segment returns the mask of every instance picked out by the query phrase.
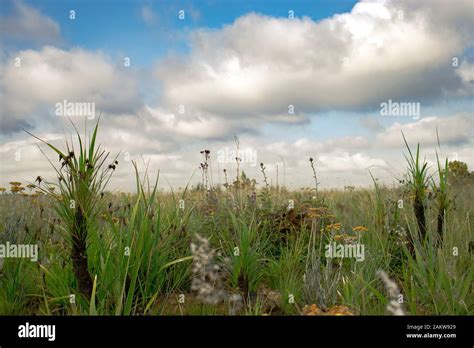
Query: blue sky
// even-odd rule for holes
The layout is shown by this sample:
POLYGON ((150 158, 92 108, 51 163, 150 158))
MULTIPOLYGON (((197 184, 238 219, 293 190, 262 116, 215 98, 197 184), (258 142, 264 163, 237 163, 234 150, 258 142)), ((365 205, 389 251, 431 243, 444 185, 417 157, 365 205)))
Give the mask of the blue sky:
MULTIPOLYGON (((98 1, 2 0, 0 11, 1 46, 0 57, 3 72, 0 79, 1 116, 0 159, 5 163, 0 176, 8 182, 12 176, 28 179, 36 171, 49 171, 42 163, 34 141, 23 132, 22 127, 56 141, 68 126, 66 119, 55 116, 55 105, 64 100, 93 104, 102 114, 104 144, 112 151, 129 154, 126 158, 150 160, 152 171, 160 170, 170 183, 179 186, 186 182, 200 160, 200 149, 209 148, 214 155, 235 148, 234 137, 238 135, 242 147, 258 153, 259 161, 265 162, 271 178, 282 163, 295 174, 286 182, 295 187, 309 184, 312 177, 305 174, 308 157, 315 158, 326 187, 352 181, 356 185, 370 185, 369 168, 390 183, 388 172, 403 165, 402 130, 413 144, 420 142, 426 149, 427 158, 433 162, 437 145, 436 132, 439 128, 444 154, 474 165, 472 128, 474 67, 473 6, 471 1, 420 0, 415 3, 396 0, 249 1, 172 1, 104 0, 98 1), (382 104, 390 101, 400 104, 409 103, 419 107, 419 114, 382 114, 382 104), (69 10, 75 10, 75 20, 69 18, 69 10), (21 152, 22 160, 9 161, 21 152), (179 19, 179 10, 184 10, 185 20, 179 19), (124 57, 130 58, 130 66, 124 66, 124 57), (294 11, 294 19, 288 18, 289 10, 294 11)), ((114 185, 123 190, 130 186, 129 168, 120 167, 114 185)), ((259 173, 252 163, 243 163, 250 175, 258 177, 259 173)), ((94 123, 79 115, 73 121, 94 123)), ((218 165, 232 169, 235 163, 226 162, 218 165)))
MULTIPOLYGON (((204 27, 218 29, 233 22, 237 18, 249 12, 254 12, 275 17, 287 17, 290 10, 294 11, 295 17, 305 16, 318 20, 340 13, 349 11, 357 1, 340 0, 336 1, 326 0, 306 1, 298 0, 289 2, 281 0, 269 1, 216 0, 202 1, 168 1, 105 0, 101 1, 89 0, 61 1, 49 0, 39 0, 27 2, 56 21, 61 27, 65 46, 73 45, 95 50, 104 50, 113 56, 128 54, 138 66, 145 66, 152 63, 170 50, 181 52, 188 50, 185 33, 199 27, 204 27), (156 15, 156 25, 149 25, 143 21, 141 13, 143 7, 149 8, 156 15), (69 18, 69 10, 76 11, 76 18, 73 22, 69 18), (185 10, 185 20, 180 20, 177 14, 181 10, 185 10), (196 11, 196 17, 191 16, 188 11, 196 11)), ((6 1, 5 13, 11 12, 14 5, 12 1, 6 1)))

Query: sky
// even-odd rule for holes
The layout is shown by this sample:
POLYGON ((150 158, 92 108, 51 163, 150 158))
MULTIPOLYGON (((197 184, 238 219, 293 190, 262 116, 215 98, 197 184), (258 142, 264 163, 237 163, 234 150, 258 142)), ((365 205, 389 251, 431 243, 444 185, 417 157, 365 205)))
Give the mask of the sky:
POLYGON ((113 156, 118 155, 119 164, 110 183, 111 191, 133 191, 135 183, 132 161, 136 161, 143 174, 146 167, 150 176, 160 175, 160 187, 175 189, 200 182, 201 150, 211 151, 211 172, 213 185, 224 184, 223 168, 233 178, 236 171, 236 156, 241 158, 240 168, 262 185, 260 163, 264 163, 269 182, 297 189, 314 185, 309 159, 314 158, 321 188, 371 185, 371 174, 387 185, 395 185, 406 170, 402 131, 411 147, 419 144, 434 173, 436 155, 466 162, 472 171, 474 166, 473 140, 474 44, 474 4, 471 0, 367 1, 330 0, 293 1, 208 0, 197 1, 83 0, 55 1, 0 0, 0 186, 7 187, 10 181, 33 182, 38 175, 54 180, 54 173, 44 155, 56 157, 25 130, 61 147, 73 131, 71 120, 86 135, 100 118, 99 142, 113 156), (73 108, 70 116, 59 107, 63 105, 73 108), (74 108, 85 104, 87 109, 74 108))

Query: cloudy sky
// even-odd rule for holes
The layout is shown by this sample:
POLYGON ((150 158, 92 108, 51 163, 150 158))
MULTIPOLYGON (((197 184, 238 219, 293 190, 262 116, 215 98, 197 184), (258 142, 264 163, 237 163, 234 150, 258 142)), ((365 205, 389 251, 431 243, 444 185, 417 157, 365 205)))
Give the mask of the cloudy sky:
POLYGON ((469 0, 365 1, 333 0, 258 0, 146 1, 136 0, 18 1, 0 0, 0 185, 5 187, 11 181, 32 182, 37 175, 52 177, 53 173, 37 146, 38 142, 25 133, 25 129, 60 146, 72 129, 67 117, 57 113, 57 103, 87 103, 95 108, 95 114, 74 114, 70 118, 80 130, 90 130, 101 114, 100 142, 113 154, 119 153, 119 166, 111 182, 113 190, 132 191, 134 186, 132 159, 155 175, 160 169, 160 187, 176 187, 200 181, 201 150, 211 150, 212 181, 216 184, 223 183, 223 168, 232 176, 235 171, 236 137, 240 147, 241 169, 262 183, 258 163, 264 162, 270 179, 293 188, 312 186, 312 174, 308 159, 313 156, 322 187, 362 186, 370 183, 369 170, 382 181, 390 185, 402 176, 404 166, 402 130, 412 147, 419 142, 428 160, 434 165, 435 151, 474 167, 473 137, 474 47, 474 2, 469 0), (442 148, 437 144, 437 129, 442 148))

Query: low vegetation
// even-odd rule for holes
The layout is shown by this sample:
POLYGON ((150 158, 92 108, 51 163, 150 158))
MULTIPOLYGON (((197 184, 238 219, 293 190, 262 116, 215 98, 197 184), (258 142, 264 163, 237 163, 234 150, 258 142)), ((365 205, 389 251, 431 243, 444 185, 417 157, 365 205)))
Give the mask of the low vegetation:
POLYGON ((58 179, 50 182, 39 176, 36 182, 24 187, 21 182, 11 182, 11 190, 1 189, 0 243, 39 245, 39 257, 35 263, 26 258, 0 258, 0 315, 374 315, 395 314, 472 315, 474 310, 472 254, 473 178, 462 162, 438 159, 437 167, 432 169, 422 157, 420 145, 413 151, 406 140, 407 174, 398 187, 384 187, 374 178, 374 188, 320 189, 317 177, 317 161, 309 158, 308 175, 314 178, 315 188, 293 191, 268 184, 264 163, 260 164, 262 188, 256 189, 256 180, 249 179, 236 163, 237 175, 225 172, 225 185, 213 187, 208 179, 210 150, 203 150, 202 184, 176 192, 163 192, 158 189, 159 177, 150 178, 148 173, 140 174, 135 163, 136 194, 106 192, 107 184, 119 162, 96 144, 97 126, 88 140, 77 134, 76 144, 69 143, 61 150, 48 144, 42 148, 46 156, 53 154, 59 161, 50 160, 58 179), (328 245, 342 245, 341 251, 355 251, 350 246, 362 245, 363 258, 345 254, 328 256, 328 245))

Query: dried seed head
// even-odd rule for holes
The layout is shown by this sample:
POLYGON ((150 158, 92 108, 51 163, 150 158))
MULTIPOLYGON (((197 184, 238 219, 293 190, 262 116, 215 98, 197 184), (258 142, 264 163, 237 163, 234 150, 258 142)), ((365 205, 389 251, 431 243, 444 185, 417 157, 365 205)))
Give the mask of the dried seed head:
POLYGON ((400 293, 399 289, 396 283, 392 280, 389 277, 383 270, 377 271, 377 276, 381 279, 384 284, 390 300, 386 308, 389 313, 393 315, 401 315, 401 316, 405 315, 405 310, 404 312, 403 305, 398 300, 400 293))
POLYGON ((208 239, 196 234, 198 244, 192 242, 190 246, 193 257, 193 263, 192 267, 193 277, 191 288, 192 290, 197 292, 198 299, 206 303, 212 304, 216 304, 221 302, 227 298, 227 294, 224 288, 224 283, 222 277, 222 266, 216 262, 215 257, 218 255, 215 250, 210 247, 208 239))

